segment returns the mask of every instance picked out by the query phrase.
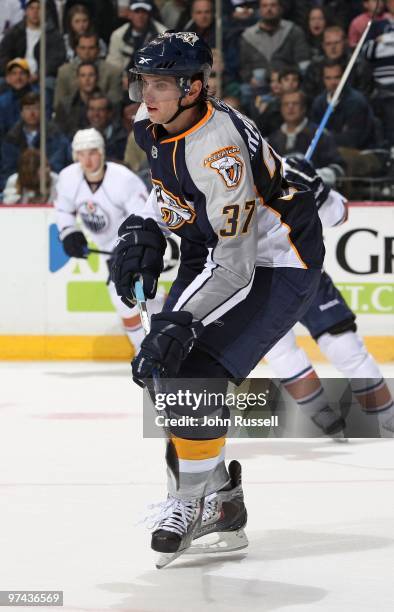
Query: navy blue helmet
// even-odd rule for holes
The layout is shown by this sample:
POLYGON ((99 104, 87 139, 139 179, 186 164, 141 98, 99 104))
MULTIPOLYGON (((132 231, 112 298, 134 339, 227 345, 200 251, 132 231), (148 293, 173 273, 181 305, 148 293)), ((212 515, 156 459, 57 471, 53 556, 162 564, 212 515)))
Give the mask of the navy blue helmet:
POLYGON ((141 92, 138 84, 143 74, 152 75, 172 76, 176 78, 181 96, 189 94, 191 78, 198 74, 203 74, 203 86, 206 87, 212 67, 213 59, 210 47, 196 34, 192 32, 167 32, 158 36, 135 53, 134 66, 130 71, 130 86, 129 91, 131 100, 141 101, 141 92))

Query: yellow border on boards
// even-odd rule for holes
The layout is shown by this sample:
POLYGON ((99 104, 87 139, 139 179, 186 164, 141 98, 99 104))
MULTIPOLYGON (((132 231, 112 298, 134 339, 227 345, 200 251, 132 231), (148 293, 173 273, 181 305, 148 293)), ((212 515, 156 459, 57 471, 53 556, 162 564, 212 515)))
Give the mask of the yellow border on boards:
MULTIPOLYGON (((130 345, 126 337, 118 335, 114 336, 35 336, 0 336, 0 360, 18 360, 22 361, 37 360, 89 360, 118 361, 129 360, 133 355, 130 345)), ((364 339, 369 351, 381 363, 394 361, 394 344, 392 336, 371 336, 364 339)), ((307 336, 298 336, 297 339, 300 346, 305 349, 312 361, 326 361, 313 339, 307 336)))

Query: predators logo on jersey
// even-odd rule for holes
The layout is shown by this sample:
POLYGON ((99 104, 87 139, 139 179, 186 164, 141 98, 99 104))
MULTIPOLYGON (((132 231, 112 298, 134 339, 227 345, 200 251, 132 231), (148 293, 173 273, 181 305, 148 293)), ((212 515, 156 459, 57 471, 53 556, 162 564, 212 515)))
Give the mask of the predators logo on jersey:
POLYGON ((240 152, 240 148, 236 146, 226 147, 210 154, 204 161, 204 166, 208 166, 217 172, 226 184, 227 188, 232 189, 237 187, 241 180, 243 172, 243 161, 235 154, 240 152))
POLYGON ((177 196, 166 190, 161 181, 151 179, 154 185, 157 201, 160 208, 163 220, 171 230, 178 229, 186 223, 190 224, 194 222, 196 214, 192 207, 177 196))

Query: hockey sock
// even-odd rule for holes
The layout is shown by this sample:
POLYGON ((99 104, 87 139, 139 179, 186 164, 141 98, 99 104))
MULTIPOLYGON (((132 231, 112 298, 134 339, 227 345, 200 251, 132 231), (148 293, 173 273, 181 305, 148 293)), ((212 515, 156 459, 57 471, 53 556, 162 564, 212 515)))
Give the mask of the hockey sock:
POLYGON ((145 335, 143 327, 142 327, 139 315, 137 317, 133 317, 128 319, 122 319, 123 325, 124 330, 128 337, 131 343, 134 348, 134 356, 139 352, 142 341, 145 335))
POLYGON ((296 402, 305 415, 312 419, 326 434, 334 433, 342 428, 338 423, 339 416, 330 408, 328 400, 319 378, 311 365, 307 371, 302 372, 288 379, 282 379, 281 383, 296 402))
POLYGON ((388 419, 393 416, 394 406, 391 394, 376 362, 368 352, 362 339, 353 331, 338 335, 325 334, 318 339, 318 343, 322 351, 335 366, 341 372, 350 380, 352 391, 363 410, 370 414, 378 414, 383 423, 388 419))
POLYGON ((227 484, 229 476, 225 466, 225 437, 207 440, 193 440, 180 438, 175 436, 170 439, 177 456, 178 484, 174 486, 173 474, 169 473, 168 486, 169 495, 186 500, 205 496, 215 492, 227 484))

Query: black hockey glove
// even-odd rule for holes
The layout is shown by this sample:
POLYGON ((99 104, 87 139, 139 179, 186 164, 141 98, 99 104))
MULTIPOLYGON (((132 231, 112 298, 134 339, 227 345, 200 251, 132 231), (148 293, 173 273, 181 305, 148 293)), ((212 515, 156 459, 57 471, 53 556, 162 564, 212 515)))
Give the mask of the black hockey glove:
POLYGON ((88 254, 88 244, 86 239, 83 233, 79 230, 75 230, 65 236, 62 240, 63 247, 66 254, 70 257, 82 258, 86 258, 88 254))
POLYGON ((151 331, 142 342, 140 351, 132 362, 133 380, 140 384, 146 379, 151 378, 155 370, 160 374, 167 377, 176 376, 184 360, 192 348, 196 339, 200 336, 204 328, 200 321, 193 321, 192 313, 185 311, 179 311, 154 314, 151 318, 151 331))
POLYGON ((130 307, 135 303, 134 286, 135 279, 140 275, 142 276, 144 293, 147 299, 154 299, 157 288, 157 282, 164 265, 163 258, 166 248, 166 240, 157 223, 151 218, 146 219, 132 214, 120 226, 118 232, 120 239, 112 255, 111 280, 115 283, 116 290, 123 303, 130 307))

